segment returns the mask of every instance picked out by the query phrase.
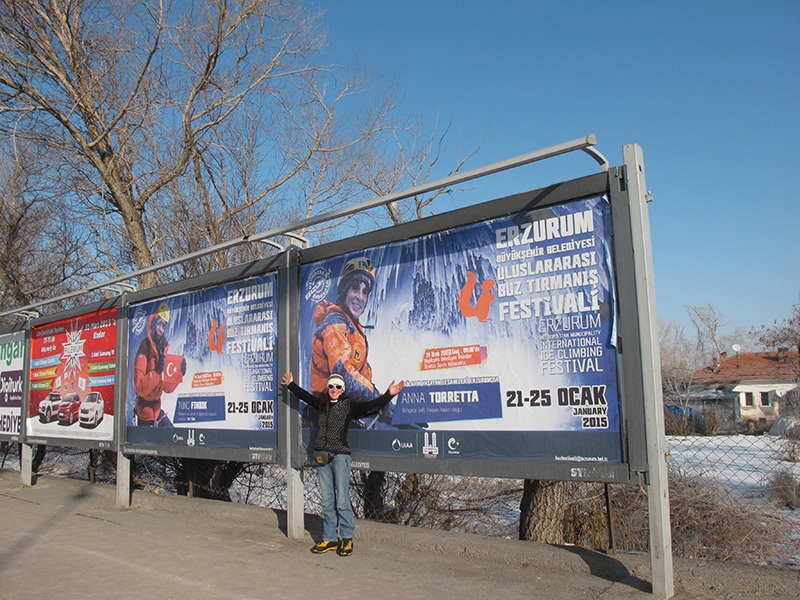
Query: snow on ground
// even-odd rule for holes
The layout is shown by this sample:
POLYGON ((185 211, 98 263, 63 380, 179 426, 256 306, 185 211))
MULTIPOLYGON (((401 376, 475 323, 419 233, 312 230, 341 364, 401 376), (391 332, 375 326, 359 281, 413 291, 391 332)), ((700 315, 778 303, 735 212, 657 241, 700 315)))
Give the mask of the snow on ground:
POLYGON ((758 436, 735 435, 731 436, 667 436, 666 442, 673 468, 678 467, 685 475, 696 475, 719 484, 733 496, 737 496, 752 507, 778 516, 791 525, 789 536, 781 545, 784 549, 781 565, 795 569, 800 568, 800 509, 792 509, 787 506, 780 506, 775 494, 770 491, 770 476, 782 471, 792 472, 795 482, 800 481, 800 463, 787 461, 788 457, 797 452, 789 452, 793 442, 784 437, 764 435, 758 436))
POLYGON ((789 470, 800 480, 800 464, 785 461, 788 441, 784 438, 766 435, 757 436, 735 435, 733 436, 667 436, 666 441, 672 467, 676 467, 686 474, 696 474, 717 482, 729 491, 737 494, 744 498, 753 498, 764 497, 768 491, 768 478, 774 473, 783 469, 789 470))

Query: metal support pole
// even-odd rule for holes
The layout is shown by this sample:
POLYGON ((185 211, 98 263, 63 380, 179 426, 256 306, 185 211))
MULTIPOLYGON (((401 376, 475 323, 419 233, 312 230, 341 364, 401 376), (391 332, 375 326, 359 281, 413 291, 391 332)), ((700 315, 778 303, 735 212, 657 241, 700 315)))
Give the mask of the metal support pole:
MULTIPOLYGON (((115 447, 117 459, 116 496, 116 508, 130 508, 132 496, 132 459, 122 453, 122 446, 126 432, 126 409, 127 361, 120 360, 116 371, 115 384, 115 399, 123 399, 116 402, 117 409, 114 416, 115 435, 116 441, 115 447)), ((127 356, 127 340, 128 320, 126 316, 117 320, 117 331, 116 350, 117 356, 127 356)), ((127 296, 123 292, 122 301, 118 309, 124 316, 127 303, 127 296)))
POLYGON ((655 298, 654 273, 650 240, 650 230, 642 148, 635 144, 623 146, 623 153, 630 204, 630 214, 634 260, 636 299, 639 318, 640 352, 643 378, 642 384, 645 403, 644 412, 647 462, 649 466, 648 491, 650 550, 653 592, 655 597, 666 600, 674 595, 674 588, 665 438, 658 340, 657 317, 655 298))
POLYGON ((194 498, 194 491, 195 469, 195 460, 191 458, 184 458, 183 460, 185 469, 188 473, 188 483, 187 498, 194 498))
POLYGON ((116 508, 129 508, 131 504, 131 477, 132 473, 131 466, 131 459, 125 455, 119 450, 117 454, 116 499, 116 508))
POLYGON ((607 525, 609 536, 609 554, 616 554, 616 540, 615 523, 612 499, 611 486, 609 483, 605 483, 604 486, 606 510, 607 525))
POLYGON ((96 481, 97 451, 91 448, 88 453, 89 455, 89 463, 87 469, 89 482, 93 484, 97 482, 96 481))
POLYGON ((304 491, 303 472, 302 467, 297 467, 290 465, 291 461, 287 461, 286 470, 287 500, 287 537, 290 539, 300 539, 304 537, 305 533, 304 516, 304 491))
POLYGON ((32 467, 33 455, 32 446, 26 443, 20 443, 20 472, 22 485, 29 486, 33 486, 32 467))
MULTIPOLYGON (((286 531, 288 539, 301 539, 304 535, 304 493, 302 460, 298 455, 300 430, 296 400, 288 390, 281 389, 279 393, 283 395, 283 401, 279 403, 280 428, 283 436, 280 440, 283 453, 286 475, 287 497, 287 518, 286 531)), ((285 254, 285 262, 279 272, 279 289, 282 296, 279 305, 285 308, 279 312, 278 334, 280 339, 278 362, 280 372, 293 370, 298 366, 292 363, 292 358, 297 355, 296 348, 297 315, 289 309, 299 304, 299 293, 298 284, 292 276, 295 271, 297 260, 297 248, 291 244, 285 254)))

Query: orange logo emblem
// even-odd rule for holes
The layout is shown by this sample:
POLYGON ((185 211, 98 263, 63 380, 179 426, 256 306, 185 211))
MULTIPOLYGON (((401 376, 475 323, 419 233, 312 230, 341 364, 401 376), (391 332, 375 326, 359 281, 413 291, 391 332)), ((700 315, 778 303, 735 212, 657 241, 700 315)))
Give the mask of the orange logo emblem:
POLYGON ((498 296, 490 291, 496 282, 490 279, 482 282, 480 294, 474 306, 471 304, 471 297, 474 291, 477 280, 476 276, 473 272, 467 271, 467 281, 460 292, 458 300, 458 304, 461 314, 467 318, 476 316, 481 323, 492 319, 488 318, 491 302, 498 296))
POLYGON ((226 326, 224 325, 218 327, 216 320, 212 318, 212 324, 208 336, 208 345, 209 349, 214 351, 218 354, 223 354, 223 345, 225 338, 225 332, 226 326))

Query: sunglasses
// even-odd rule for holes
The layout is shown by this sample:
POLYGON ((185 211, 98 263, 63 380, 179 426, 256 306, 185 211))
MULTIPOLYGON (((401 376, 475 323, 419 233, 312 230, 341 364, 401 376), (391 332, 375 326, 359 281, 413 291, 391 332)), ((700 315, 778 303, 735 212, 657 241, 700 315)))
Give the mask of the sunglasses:
POLYGON ((342 385, 336 384, 329 384, 328 387, 330 389, 336 389, 340 390, 342 389, 342 385))

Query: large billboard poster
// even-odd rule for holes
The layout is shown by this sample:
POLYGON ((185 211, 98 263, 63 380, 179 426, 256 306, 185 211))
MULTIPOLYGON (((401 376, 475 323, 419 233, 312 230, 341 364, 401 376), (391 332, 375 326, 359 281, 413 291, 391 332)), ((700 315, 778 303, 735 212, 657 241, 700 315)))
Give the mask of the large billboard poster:
POLYGON ((23 330, 15 333, 0 335, 0 440, 18 439, 21 431, 23 388, 23 377, 25 346, 25 335, 23 330))
POLYGON ((191 447, 198 451, 207 448, 245 448, 251 452, 254 460, 269 459, 277 444, 276 401, 276 361, 277 306, 275 273, 260 276, 129 306, 128 371, 126 409, 127 443, 191 447))
MULTIPOLYGON (((505 458, 586 462, 622 461, 620 404, 617 383, 616 321, 611 253, 611 217, 608 199, 596 197, 515 214, 301 265, 300 277, 300 385, 320 393, 331 371, 344 376, 348 395, 361 401, 383 392, 392 380, 406 380, 405 390, 380 414, 356 422, 349 436, 354 451, 412 456, 487 459, 505 458)), ((306 425, 313 425, 313 411, 307 408, 306 425)))
POLYGON ((98 441, 105 445, 114 438, 114 396, 116 369, 117 308, 110 308, 34 327, 31 333, 30 367, 29 374, 30 387, 27 420, 27 437, 62 438, 98 441))

